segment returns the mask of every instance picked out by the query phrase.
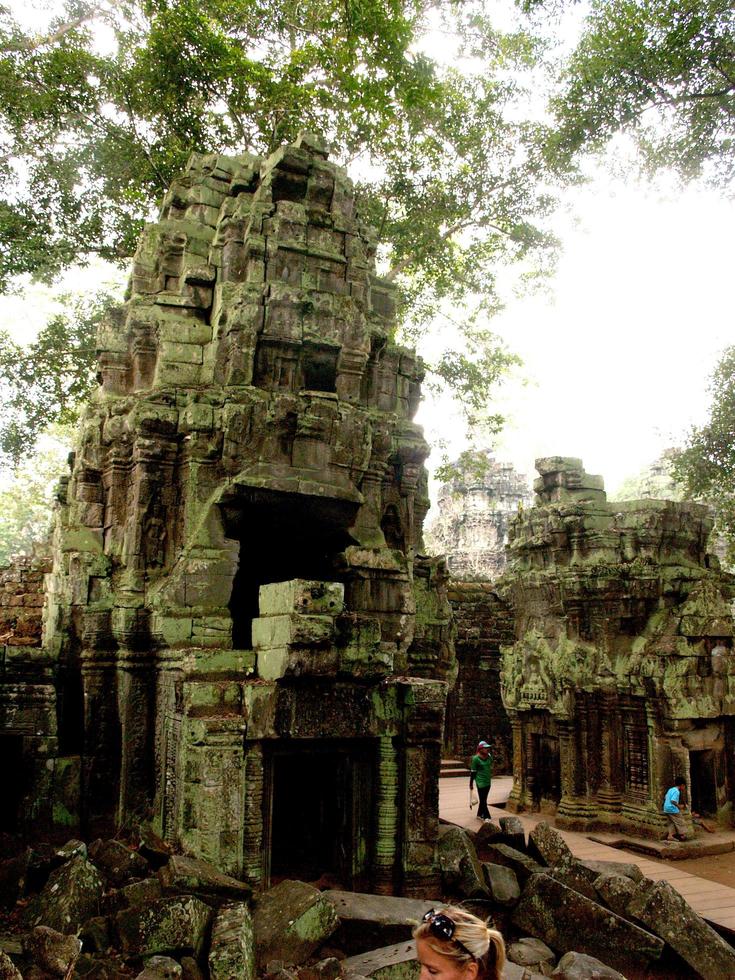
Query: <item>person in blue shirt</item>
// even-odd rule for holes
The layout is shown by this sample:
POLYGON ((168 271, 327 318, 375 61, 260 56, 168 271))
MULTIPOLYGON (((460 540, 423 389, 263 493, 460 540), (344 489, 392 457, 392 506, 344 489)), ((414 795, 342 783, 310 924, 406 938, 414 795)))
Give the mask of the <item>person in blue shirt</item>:
POLYGON ((672 842, 676 839, 682 841, 688 838, 688 829, 682 815, 685 806, 681 801, 681 793, 685 790, 686 784, 683 777, 676 776, 673 785, 667 792, 664 799, 663 810, 668 819, 668 831, 665 841, 672 842))

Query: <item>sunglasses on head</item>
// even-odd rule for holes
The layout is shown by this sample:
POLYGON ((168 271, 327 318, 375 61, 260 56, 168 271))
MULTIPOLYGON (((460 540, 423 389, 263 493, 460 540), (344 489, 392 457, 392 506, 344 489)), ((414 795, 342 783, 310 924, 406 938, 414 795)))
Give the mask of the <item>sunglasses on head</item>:
POLYGON ((457 939, 454 936, 456 929, 456 923, 445 913, 432 908, 423 915, 422 922, 428 924, 430 932, 436 937, 445 941, 451 941, 454 937, 454 942, 464 950, 469 952, 463 944, 457 939))
POLYGON ((454 934, 456 926, 453 920, 446 914, 435 909, 431 909, 424 914, 422 921, 429 924, 429 928, 432 933, 439 938, 446 940, 451 940, 454 934))

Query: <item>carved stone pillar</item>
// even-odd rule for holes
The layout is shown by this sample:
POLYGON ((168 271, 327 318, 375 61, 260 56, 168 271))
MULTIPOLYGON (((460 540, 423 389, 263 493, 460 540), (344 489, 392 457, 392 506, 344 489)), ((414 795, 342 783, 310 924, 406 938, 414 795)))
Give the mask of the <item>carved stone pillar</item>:
POLYGON ((255 887, 263 882, 264 808, 264 775, 263 752, 261 743, 247 743, 244 761, 244 775, 246 790, 244 799, 243 822, 243 878, 255 887))
POLYGON ((376 802, 376 831, 374 853, 374 888, 378 894, 393 894, 399 831, 399 809, 398 804, 399 782, 399 758, 391 737, 385 736, 378 740, 378 790, 376 802))

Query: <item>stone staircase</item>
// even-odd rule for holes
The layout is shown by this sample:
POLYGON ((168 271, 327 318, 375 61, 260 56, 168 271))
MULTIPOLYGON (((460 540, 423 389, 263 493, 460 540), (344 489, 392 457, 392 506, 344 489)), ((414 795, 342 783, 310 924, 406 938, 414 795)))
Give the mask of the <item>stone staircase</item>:
POLYGON ((455 777, 460 777, 469 778, 469 770, 464 762, 460 760, 450 759, 442 759, 440 773, 440 778, 455 777))

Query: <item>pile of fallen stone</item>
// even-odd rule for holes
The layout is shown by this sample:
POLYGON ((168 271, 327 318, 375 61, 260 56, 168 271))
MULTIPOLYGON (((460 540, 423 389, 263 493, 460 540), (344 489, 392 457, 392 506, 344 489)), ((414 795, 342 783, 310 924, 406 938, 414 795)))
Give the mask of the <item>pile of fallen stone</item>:
MULTIPOLYGON (((419 971, 410 931, 426 910, 441 902, 319 889, 302 881, 283 881, 255 897, 248 886, 200 860, 170 853, 163 843, 147 833, 134 849, 118 840, 70 841, 63 847, 39 846, 0 862, 0 906, 5 910, 0 931, 0 980, 111 980, 128 977, 140 980, 253 980, 257 975, 271 980, 417 980, 419 971)), ((542 823, 526 839, 519 819, 508 816, 497 826, 487 822, 476 835, 451 825, 442 826, 439 849, 444 895, 486 918, 492 916, 507 938, 509 961, 507 980, 643 977, 735 977, 735 952, 665 883, 646 880, 634 864, 576 861, 560 835, 542 823)))
POLYGON ((616 977, 615 969, 627 977, 701 977, 712 980, 735 975, 735 949, 713 930, 667 882, 645 878, 636 864, 577 860, 560 834, 544 822, 536 826, 526 839, 520 819, 506 816, 497 825, 487 821, 475 835, 451 824, 441 827, 440 856, 444 885, 469 900, 492 903, 497 923, 507 937, 522 935, 521 943, 509 942, 509 958, 545 976, 586 977, 593 976, 616 977), (584 957, 593 957, 608 968, 608 972, 585 972, 584 957), (555 954, 575 952, 579 968, 569 971, 570 958, 564 955, 555 968, 555 954))

